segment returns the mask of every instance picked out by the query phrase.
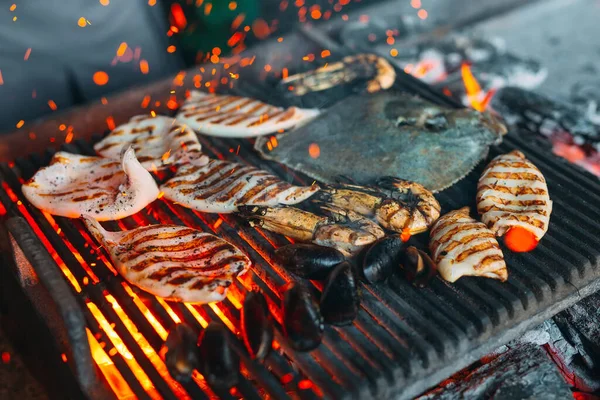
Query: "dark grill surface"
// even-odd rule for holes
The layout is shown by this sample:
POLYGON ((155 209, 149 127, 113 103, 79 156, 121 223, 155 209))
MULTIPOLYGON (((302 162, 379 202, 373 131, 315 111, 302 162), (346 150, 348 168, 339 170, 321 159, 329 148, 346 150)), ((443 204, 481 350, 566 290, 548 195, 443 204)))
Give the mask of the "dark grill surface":
MULTIPOLYGON (((362 286, 361 312, 352 326, 343 328, 327 327, 323 344, 312 353, 297 353, 287 346, 277 327, 276 349, 263 365, 250 361, 240 339, 234 341, 242 360, 242 383, 230 392, 216 392, 221 398, 285 398, 293 393, 301 398, 385 397, 393 395, 414 396, 434 384, 591 291, 599 279, 600 235, 600 185, 596 179, 554 156, 525 132, 508 135, 500 146, 493 148, 490 157, 518 148, 545 174, 554 206, 549 231, 535 251, 527 254, 515 254, 505 250, 510 279, 506 283, 480 278, 462 278, 453 285, 436 278, 428 288, 418 290, 399 277, 394 277, 386 284, 362 286)), ((25 216, 38 235, 45 237, 46 244, 58 265, 71 273, 80 289, 73 292, 85 313, 90 332, 101 343, 105 343, 104 350, 129 388, 117 390, 124 397, 133 393, 141 398, 175 398, 187 395, 200 399, 215 395, 199 376, 180 387, 169 377, 159 355, 166 333, 180 320, 199 331, 210 321, 222 320, 234 334, 239 331, 240 303, 249 288, 258 287, 263 291, 277 320, 281 320, 280 287, 294 278, 272 260, 273 250, 288 241, 282 236, 250 227, 233 215, 202 214, 162 200, 156 201, 136 216, 103 224, 111 230, 129 229, 142 225, 161 223, 186 225, 216 234, 235 244, 250 256, 254 264, 246 276, 234 283, 226 300, 214 305, 192 306, 159 300, 123 282, 112 268, 107 253, 93 242, 81 221, 45 215, 24 199, 19 186, 40 167, 47 165, 53 152, 17 160, 14 165, 0 165, 2 184, 0 199, 10 216, 25 216)), ((300 184, 312 183, 312 179, 259 158, 247 140, 226 140, 200 136, 203 148, 210 156, 252 164, 300 184)), ((483 163, 465 179, 437 196, 445 212, 466 205, 474 206, 477 179, 483 167, 483 163)), ((92 144, 79 141, 63 147, 66 151, 93 155, 92 144)), ((247 84, 237 93, 263 98, 264 88, 247 84)), ((427 237, 419 237, 419 241, 425 245, 427 237)))

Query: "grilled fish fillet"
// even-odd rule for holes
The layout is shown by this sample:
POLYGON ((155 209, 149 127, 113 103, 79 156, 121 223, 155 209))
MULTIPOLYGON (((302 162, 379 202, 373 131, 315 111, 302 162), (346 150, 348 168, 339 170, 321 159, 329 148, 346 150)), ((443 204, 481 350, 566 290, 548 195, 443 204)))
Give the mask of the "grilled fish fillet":
POLYGON ((192 91, 189 97, 181 107, 176 117, 178 121, 201 133, 208 135, 226 137, 252 137, 275 133, 280 130, 285 130, 304 123, 316 117, 320 112, 315 109, 303 109, 292 107, 285 109, 267 104, 251 98, 228 95, 209 94, 198 91, 192 91))
POLYGON ((479 180, 477 195, 477 208, 483 222, 498 236, 503 236, 511 227, 519 226, 533 233, 538 241, 543 237, 547 230, 552 209, 552 202, 549 197, 547 185, 544 177, 537 167, 525 158, 524 154, 517 150, 494 158, 486 168, 479 180))
POLYGON ((306 187, 294 186, 267 172, 247 165, 212 159, 205 166, 187 165, 180 167, 174 177, 161 186, 165 198, 189 208, 204 212, 227 213, 236 212, 239 205, 258 205, 273 206, 281 204, 289 205, 298 203, 308 198, 320 189, 317 185, 306 187))
POLYGON ((225 298, 227 289, 236 277, 246 272, 252 262, 237 247, 218 237, 198 230, 182 226, 168 225, 152 225, 121 232, 107 232, 99 223, 89 216, 83 216, 84 222, 97 241, 102 244, 109 253, 120 274, 129 282, 152 294, 166 299, 194 303, 206 303, 220 301, 225 298))
POLYGON ((136 213, 155 200, 160 192, 150 173, 137 161, 132 147, 125 151, 121 162, 103 158, 86 156, 60 152, 56 153, 49 166, 41 169, 28 181, 22 187, 23 194, 34 206, 55 215, 76 218, 85 213, 100 221, 121 219, 136 213))
POLYGON ((482 223, 475 220, 469 216, 469 207, 464 207, 458 210, 452 211, 438 219, 431 230, 429 247, 432 257, 435 262, 442 277, 449 282, 454 282, 462 276, 481 276, 505 281, 508 276, 507 270, 502 251, 493 233, 482 223))
POLYGON ((190 162, 202 164, 208 163, 208 157, 201 155, 201 146, 194 131, 181 124, 175 119, 164 116, 139 115, 132 118, 128 123, 119 126, 101 141, 94 146, 94 150, 103 157, 119 160, 123 151, 131 145, 135 151, 139 162, 148 170, 161 170, 170 165, 190 162))

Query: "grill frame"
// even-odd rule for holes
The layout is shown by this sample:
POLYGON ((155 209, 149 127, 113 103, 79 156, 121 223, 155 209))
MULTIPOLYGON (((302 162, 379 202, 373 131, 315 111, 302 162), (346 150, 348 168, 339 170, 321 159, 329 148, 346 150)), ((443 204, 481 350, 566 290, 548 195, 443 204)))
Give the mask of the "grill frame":
MULTIPOLYGON (((492 155, 519 147, 532 162, 540 168, 547 178, 555 208, 549 232, 534 254, 515 255, 505 250, 510 277, 515 274, 517 279, 505 284, 474 278, 465 278, 453 285, 435 279, 431 288, 418 291, 395 276, 387 285, 363 287, 363 300, 358 321, 350 328, 328 328, 325 343, 312 354, 297 354, 286 345, 277 329, 276 339, 286 353, 297 360, 298 373, 287 362, 286 357, 276 354, 269 357, 269 366, 278 377, 292 374, 291 388, 303 379, 311 379, 319 391, 299 390, 302 398, 317 398, 320 391, 329 398, 412 397, 594 291, 600 289, 599 260, 600 239, 590 235, 587 245, 578 239, 572 229, 575 224, 600 231, 600 225, 589 218, 590 213, 600 219, 600 209, 581 197, 558 189, 565 187, 581 191, 600 187, 593 177, 557 157, 544 153, 541 140, 524 131, 505 137, 504 143, 492 149, 492 155), (568 265, 564 270, 557 264, 546 270, 542 261, 553 259, 568 265), (332 375, 348 386, 343 388, 333 381, 332 375), (421 320, 422 312, 430 317, 429 321, 421 320), (577 258, 577 263, 569 263, 569 257, 577 258), (497 300, 485 295, 492 292, 497 300), (347 355, 358 355, 354 361, 347 355), (569 244, 562 244, 556 235, 569 244)), ((290 275, 271 261, 271 245, 286 243, 282 236, 246 227, 236 216, 203 214, 174 206, 161 200, 150 206, 152 213, 105 224, 109 229, 132 228, 140 221, 151 224, 161 218, 180 224, 187 224, 212 233, 216 222, 220 217, 223 222, 217 231, 230 241, 239 235, 243 240, 233 240, 264 269, 248 272, 254 277, 250 285, 256 285, 266 294, 272 310, 277 314, 277 291, 290 275)), ((115 329, 164 398, 176 398, 176 394, 161 376, 105 297, 104 290, 110 291, 138 327, 144 326, 142 334, 156 353, 160 353, 161 337, 148 326, 144 316, 120 283, 121 278, 112 276, 106 267, 95 267, 100 283, 86 286, 86 296, 78 296, 73 291, 55 300, 82 304, 88 326, 106 342, 111 342, 84 305, 91 298, 109 321, 116 322, 115 329)), ((53 152, 48 150, 43 156, 33 155, 16 161, 16 166, 0 165, 1 180, 24 202, 23 206, 32 214, 61 258, 72 267, 78 281, 82 281, 86 271, 43 215, 25 202, 20 192, 19 172, 30 177, 39 166, 47 164, 53 152)), ((200 137, 203 147, 209 154, 236 160, 234 148, 239 144, 242 160, 298 183, 309 182, 313 179, 260 158, 252 151, 251 142, 200 137)), ((486 163, 482 163, 466 178, 437 196, 445 211, 467 204, 473 206, 476 177, 486 163)), ((249 360, 240 341, 233 341, 245 367, 272 396, 280 399, 286 390, 264 367, 249 360)), ((84 251, 87 240, 80 233, 82 222, 54 217, 57 224, 88 265, 94 262, 101 266, 102 256, 84 251)), ((399 71, 398 86, 432 100, 452 104, 447 98, 399 71)), ((281 97, 274 98, 264 83, 248 82, 237 87, 237 93, 277 103, 286 101, 281 97)), ((148 304, 154 315, 164 325, 173 324, 168 311, 155 300, 134 288, 134 292, 148 304)), ((186 306, 171 304, 177 315, 198 330, 202 327, 186 306)), ((62 148, 67 151, 93 155, 91 142, 77 141, 62 148)), ((19 215, 20 211, 3 187, 0 191, 0 200, 6 207, 9 215, 19 215)), ((37 234, 14 220, 7 223, 8 230, 15 236, 37 234)), ((247 398, 257 398, 264 394, 245 380, 238 390, 247 398)), ((183 386, 193 397, 207 398, 212 392, 192 383, 183 386)), ((228 298, 222 305, 232 320, 239 322, 239 313, 228 298)), ((143 398, 143 389, 132 374, 123 373, 131 388, 143 398)), ((214 309, 204 305, 196 310, 207 319, 219 319, 214 309)), ((118 353, 111 357, 119 371, 128 371, 126 360, 118 353)), ((56 263, 45 250, 46 263, 37 267, 41 272, 56 263)), ((236 280, 234 290, 245 291, 245 283, 236 280)), ((51 293, 55 290, 54 283, 44 282, 51 293)), ((232 398, 231 394, 216 392, 222 398, 232 398)), ((81 360, 73 356, 74 370, 81 360)), ((600 196, 589 193, 591 197, 600 201, 600 196)), ((38 245, 31 253, 40 251, 38 245)))

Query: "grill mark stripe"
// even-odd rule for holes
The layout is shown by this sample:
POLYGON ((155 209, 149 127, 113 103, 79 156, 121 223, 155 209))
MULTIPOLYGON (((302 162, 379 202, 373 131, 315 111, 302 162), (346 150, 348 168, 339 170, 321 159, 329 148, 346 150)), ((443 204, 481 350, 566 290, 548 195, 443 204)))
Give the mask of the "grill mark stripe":
POLYGON ((482 243, 468 248, 456 256, 455 259, 456 262, 461 262, 473 255, 483 252, 487 250, 494 249, 500 250, 499 246, 495 243, 488 241, 489 242, 482 243))
POLYGON ((292 186, 286 182, 280 182, 274 185, 276 186, 267 190, 259 197, 251 200, 251 202, 258 203, 268 202, 270 200, 276 198, 278 194, 288 189, 292 186))
MULTIPOLYGON (((185 242, 173 245, 158 245, 142 247, 136 246, 135 250, 131 251, 122 257, 123 262, 128 262, 137 258, 142 255, 157 252, 180 252, 190 250, 197 248, 201 248, 218 240, 218 238, 212 238, 208 239, 200 238, 193 241, 185 242)), ((146 243, 150 241, 149 239, 146 243)))
POLYGON ((517 172, 519 173, 511 172, 500 172, 490 171, 482 176, 482 179, 493 178, 505 180, 535 181, 545 182, 539 175, 531 173, 525 172, 517 172))
MULTIPOLYGON (((152 265, 164 262, 186 263, 193 262, 201 262, 206 261, 213 257, 218 252, 225 250, 237 251, 237 249, 228 243, 225 243, 218 246, 216 246, 204 252, 196 254, 191 254, 181 257, 173 257, 167 254, 163 255, 159 255, 151 257, 131 266, 131 269, 137 271, 141 271, 152 265)), ((200 268, 202 272, 215 271, 214 264, 200 268)))
MULTIPOLYGON (((133 249, 137 249, 141 245, 150 241, 155 240, 166 240, 198 233, 198 232, 190 228, 184 228, 174 232, 160 232, 154 233, 150 232, 146 232, 144 237, 138 239, 132 243, 128 244, 122 241, 123 244, 129 246, 133 249)), ((158 226, 157 229, 158 232, 158 226)))
POLYGON ((260 193, 264 188, 269 186, 275 183, 280 181, 279 178, 272 175, 267 175, 264 180, 247 191, 240 199, 236 201, 236 205, 240 204, 242 205, 248 203, 252 198, 260 193))
POLYGON ((207 187, 207 189, 204 193, 196 195, 195 198, 197 200, 204 200, 220 192, 231 185, 233 183, 239 178, 243 176, 253 172, 251 168, 242 168, 231 175, 224 177, 223 181, 218 184, 211 187, 207 187))

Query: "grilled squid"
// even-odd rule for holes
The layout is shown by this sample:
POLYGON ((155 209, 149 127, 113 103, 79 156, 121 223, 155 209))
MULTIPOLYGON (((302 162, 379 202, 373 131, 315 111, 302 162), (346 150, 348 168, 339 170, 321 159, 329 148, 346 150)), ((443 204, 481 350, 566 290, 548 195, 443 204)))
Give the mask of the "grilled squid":
POLYGON ((315 70, 293 75, 281 81, 280 85, 285 85, 294 95, 301 96, 309 92, 322 91, 342 84, 349 83, 357 79, 369 79, 367 83, 367 91, 371 93, 390 88, 395 81, 396 77, 395 71, 388 61, 381 57, 371 54, 360 54, 344 57, 341 61, 326 65, 315 70))
POLYGON ((310 242, 323 246, 332 247, 347 255, 354 255, 365 246, 384 236, 383 230, 375 223, 354 212, 330 207, 324 210, 329 216, 321 216, 292 207, 240 206, 239 211, 242 216, 248 219, 252 226, 259 226, 265 229, 288 236, 299 241, 310 242))
POLYGON ((524 154, 516 150, 494 158, 486 168, 479 180, 477 195, 477 208, 483 222, 499 237, 503 236, 507 247, 513 251, 520 252, 533 250, 547 231, 552 207, 552 202, 549 197, 547 185, 544 177, 537 167, 525 158, 524 154))
POLYGON ((192 91, 189 98, 185 101, 176 116, 177 120, 200 133, 213 136, 230 137, 251 137, 269 134, 305 123, 316 117, 320 112, 315 109, 303 109, 295 107, 283 108, 273 106, 251 98, 229 95, 209 94, 198 91, 192 91))
POLYGON ((469 207, 465 207, 452 211, 438 219, 431 230, 429 246, 432 257, 442 277, 449 282, 454 282, 462 276, 478 276, 496 279, 503 281, 507 280, 508 274, 502 251, 492 231, 487 228, 485 224, 477 221, 469 216, 469 207))
POLYGON ((317 196, 320 200, 338 207, 355 212, 361 215, 375 219, 384 228, 403 234, 403 240, 407 240, 412 235, 426 231, 440 216, 440 205, 432 194, 421 185, 413 182, 406 181, 396 178, 388 177, 380 179, 377 183, 381 189, 355 185, 338 184, 325 187, 317 196))
POLYGON ((132 284, 152 294, 166 299, 194 303, 206 303, 220 301, 225 298, 228 288, 236 277, 245 273, 251 263, 248 257, 241 252, 237 247, 218 237, 198 230, 182 226, 170 225, 152 225, 121 232, 108 232, 99 223, 89 216, 83 216, 84 221, 91 234, 106 249, 120 274, 132 284))
POLYGON ((34 206, 52 214, 76 219, 82 214, 89 214, 100 221, 121 219, 136 213, 155 200, 160 193, 152 175, 137 161, 133 148, 129 147, 124 153, 121 162, 98 157, 85 156, 63 152, 56 153, 49 166, 41 169, 28 181, 22 187, 23 194, 34 206))

